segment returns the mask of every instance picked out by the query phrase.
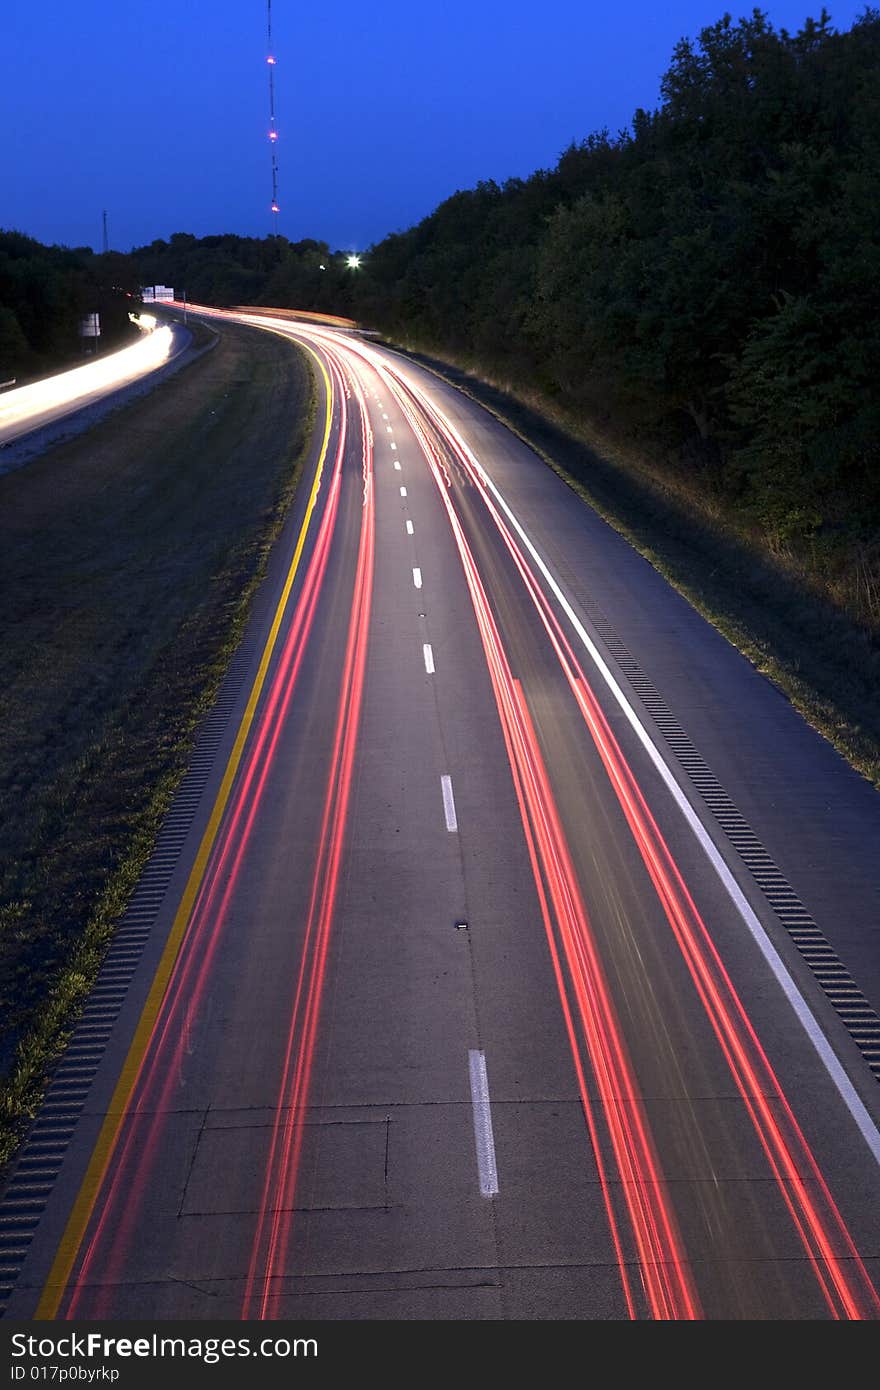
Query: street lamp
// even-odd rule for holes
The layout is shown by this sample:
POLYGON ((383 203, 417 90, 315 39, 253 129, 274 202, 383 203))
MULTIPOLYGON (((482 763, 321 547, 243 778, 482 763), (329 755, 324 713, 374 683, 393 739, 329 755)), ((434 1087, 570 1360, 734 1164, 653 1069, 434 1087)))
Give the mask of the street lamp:
POLYGON ((347 258, 346 263, 348 268, 355 269, 359 268, 361 264, 361 257, 357 254, 350 254, 347 258))

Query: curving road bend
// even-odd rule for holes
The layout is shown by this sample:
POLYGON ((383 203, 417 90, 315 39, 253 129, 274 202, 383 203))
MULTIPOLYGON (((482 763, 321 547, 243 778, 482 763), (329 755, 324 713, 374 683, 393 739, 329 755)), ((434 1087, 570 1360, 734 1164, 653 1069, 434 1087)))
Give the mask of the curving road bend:
MULTIPOLYGON (((735 788, 760 828, 762 802, 777 807, 777 858, 810 863, 812 777, 853 812, 865 801, 863 841, 828 844, 829 866, 847 865, 841 948, 876 1001, 876 977, 857 922, 871 910, 871 884, 859 875, 880 834, 876 805, 813 738, 720 640, 495 420, 425 371, 354 334, 248 315, 242 320, 294 337, 312 357, 320 396, 314 456, 264 594, 252 680, 178 872, 10 1300, 9 1315, 74 1318, 873 1318, 879 1314, 880 1161, 875 1080, 790 939, 682 773, 596 629, 589 582, 652 676, 666 679, 661 623, 696 633, 689 689, 700 708, 685 712, 736 784, 738 763, 768 738, 784 765, 806 759, 799 799, 767 765, 735 788), (754 700, 754 749, 710 728, 723 722, 725 690, 740 716, 754 700)), ((807 868, 798 884, 826 926, 827 910, 807 868)))
POLYGON ((191 336, 181 326, 164 324, 157 327, 154 315, 143 315, 142 338, 134 344, 75 368, 0 393, 0 448, 101 402, 147 377, 178 357, 188 346, 191 336))

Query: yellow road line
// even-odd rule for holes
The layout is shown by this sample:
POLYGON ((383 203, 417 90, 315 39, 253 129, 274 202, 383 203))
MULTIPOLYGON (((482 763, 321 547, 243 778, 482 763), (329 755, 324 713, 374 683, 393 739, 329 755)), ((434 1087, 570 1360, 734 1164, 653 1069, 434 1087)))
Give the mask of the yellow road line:
POLYGON ((308 504, 290 565, 236 738, 204 833, 148 995, 87 1168, 35 1312, 35 1318, 52 1320, 56 1317, 124 1119, 131 1092, 149 1042, 232 787, 260 697, 289 596, 296 577, 311 517, 315 508, 328 447, 332 415, 333 396, 330 378, 319 357, 309 349, 323 376, 326 394, 326 411, 322 443, 308 504))

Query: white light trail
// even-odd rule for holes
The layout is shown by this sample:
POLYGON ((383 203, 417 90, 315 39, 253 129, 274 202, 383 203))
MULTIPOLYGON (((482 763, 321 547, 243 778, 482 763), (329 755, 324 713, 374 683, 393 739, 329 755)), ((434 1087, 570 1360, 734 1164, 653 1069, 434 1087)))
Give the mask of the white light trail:
POLYGON ((173 334, 168 326, 150 332, 138 343, 90 363, 4 393, 0 397, 0 440, 8 440, 44 422, 40 417, 66 414, 96 397, 127 385, 163 365, 172 356, 173 334))

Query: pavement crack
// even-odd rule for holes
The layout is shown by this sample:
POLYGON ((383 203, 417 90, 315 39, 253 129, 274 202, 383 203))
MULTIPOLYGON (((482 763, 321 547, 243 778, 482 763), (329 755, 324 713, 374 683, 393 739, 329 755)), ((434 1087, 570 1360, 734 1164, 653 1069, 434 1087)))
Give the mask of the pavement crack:
POLYGON ((180 1198, 177 1214, 178 1221, 185 1215, 184 1208, 186 1204, 188 1189, 202 1137, 205 1132, 210 1107, 206 1107, 202 1113, 202 1122, 192 1150, 180 1198))

